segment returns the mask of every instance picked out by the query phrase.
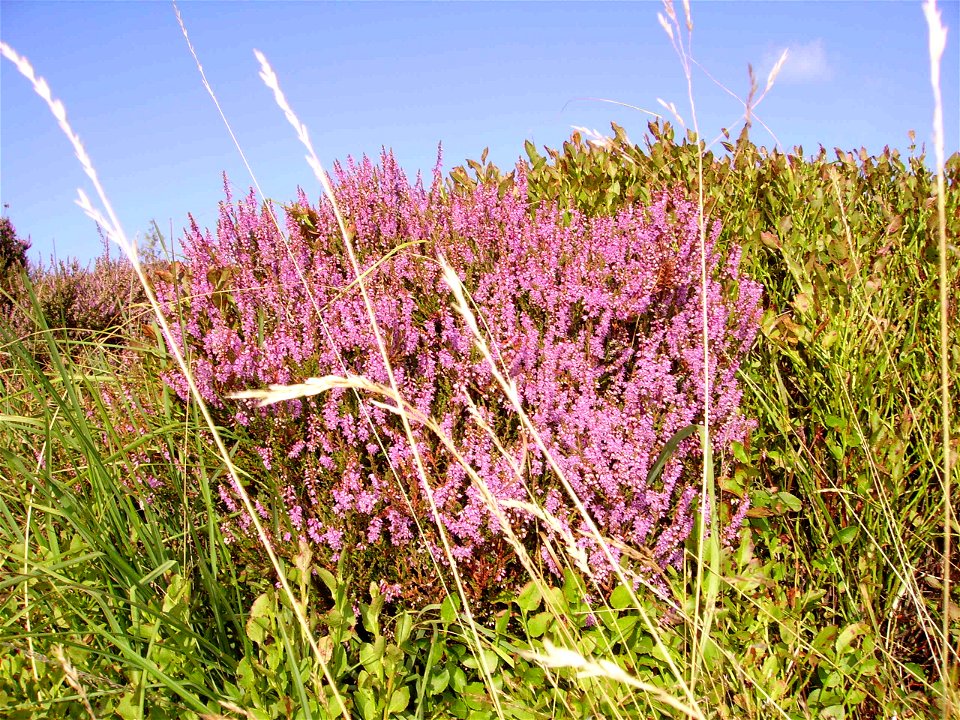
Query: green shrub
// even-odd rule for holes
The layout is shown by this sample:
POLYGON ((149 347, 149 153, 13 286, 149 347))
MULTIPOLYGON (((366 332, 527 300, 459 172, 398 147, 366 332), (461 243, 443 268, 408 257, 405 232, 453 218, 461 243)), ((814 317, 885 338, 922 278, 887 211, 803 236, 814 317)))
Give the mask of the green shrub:
POLYGON ((21 274, 28 267, 27 252, 31 244, 28 239, 19 238, 13 225, 9 218, 0 216, 0 315, 6 315, 13 303, 15 298, 21 294, 22 288, 21 274))

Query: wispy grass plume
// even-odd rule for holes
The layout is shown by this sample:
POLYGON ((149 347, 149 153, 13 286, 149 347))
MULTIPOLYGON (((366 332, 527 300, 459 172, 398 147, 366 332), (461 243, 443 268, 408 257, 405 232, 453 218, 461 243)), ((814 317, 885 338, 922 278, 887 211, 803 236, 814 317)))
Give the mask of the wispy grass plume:
POLYGON ((943 451, 942 472, 944 505, 943 518, 943 563, 942 580, 943 646, 941 650, 941 676, 944 692, 943 718, 950 716, 955 701, 949 644, 950 607, 952 526, 953 522, 952 489, 953 460, 950 439, 951 432, 950 423, 950 382, 948 360, 949 345, 947 248, 945 203, 943 106, 941 88, 940 67, 946 44, 947 34, 934 0, 926 0, 923 7, 929 30, 930 77, 934 101, 933 130, 937 185, 937 215, 939 263, 940 339, 941 430, 943 451))

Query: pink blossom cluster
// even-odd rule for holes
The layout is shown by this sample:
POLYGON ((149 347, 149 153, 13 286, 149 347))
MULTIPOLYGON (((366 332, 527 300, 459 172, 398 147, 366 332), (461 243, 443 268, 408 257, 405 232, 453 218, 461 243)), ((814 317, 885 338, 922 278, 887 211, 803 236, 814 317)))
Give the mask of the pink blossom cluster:
MULTIPOLYGON (((716 248, 720 225, 709 225, 706 241, 709 282, 702 293, 698 206, 678 191, 662 193, 649 207, 629 206, 612 217, 589 218, 545 203, 531 212, 521 165, 507 191, 480 183, 472 192, 451 193, 436 170, 431 188, 409 181, 388 152, 375 164, 368 159, 335 166, 336 199, 351 229, 368 290, 398 384, 406 401, 437 421, 499 501, 537 502, 579 539, 601 576, 608 572, 573 505, 509 403, 452 302, 436 259, 441 253, 464 280, 495 356, 518 388, 525 410, 602 533, 626 545, 650 549, 662 566, 677 562, 697 511, 701 452, 696 434, 683 442, 654 483, 647 480, 651 467, 671 435, 703 418, 702 302, 707 305, 712 441, 717 454, 745 437, 751 423, 739 413, 738 365, 753 342, 759 319, 760 286, 739 275, 737 249, 721 255, 716 248)), ((183 318, 175 337, 187 349, 199 388, 224 421, 245 427, 283 507, 276 536, 310 541, 335 557, 342 552, 392 548, 397 561, 384 564, 378 582, 403 584, 440 544, 424 498, 432 492, 459 564, 491 587, 508 579, 517 566, 504 558, 502 528, 467 474, 425 426, 412 430, 428 469, 428 486, 419 479, 408 440, 396 416, 346 389, 261 409, 225 397, 235 391, 348 372, 387 384, 388 379, 329 201, 311 204, 303 193, 281 218, 287 233, 280 235, 270 208, 250 196, 234 201, 228 187, 215 234, 193 224, 184 241, 186 277, 179 287, 161 284, 158 290, 171 316, 183 318)), ((553 531, 514 506, 507 513, 519 537, 557 571, 542 543, 553 531)), ((185 398, 185 381, 172 372, 166 380, 185 398)), ((220 493, 229 508, 233 489, 225 486, 220 493)))

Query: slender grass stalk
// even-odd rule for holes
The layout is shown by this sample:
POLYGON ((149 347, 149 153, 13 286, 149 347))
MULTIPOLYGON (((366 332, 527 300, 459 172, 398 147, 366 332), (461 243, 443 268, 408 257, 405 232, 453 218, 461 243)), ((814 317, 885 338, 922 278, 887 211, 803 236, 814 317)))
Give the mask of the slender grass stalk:
POLYGON ((943 685, 943 718, 948 718, 951 714, 954 697, 949 648, 952 524, 952 452, 950 440, 950 383, 948 361, 949 342, 947 276, 947 250, 945 197, 943 108, 940 77, 940 65, 945 48, 947 33, 936 5, 936 0, 927 0, 923 7, 929 30, 928 42, 930 66, 930 76, 934 102, 933 123, 933 136, 936 162, 939 266, 940 344, 941 431, 943 448, 942 477, 944 501, 943 519, 942 606, 943 645, 941 651, 941 677, 943 685))
MULTIPOLYGON (((705 648, 710 636, 719 588, 720 543, 711 440, 710 387, 710 354, 707 297, 706 219, 705 214, 703 151, 697 152, 697 194, 699 211, 698 222, 700 258, 701 322, 703 350, 703 417, 701 435, 703 462, 698 521, 695 526, 697 537, 694 609, 694 638, 690 678, 691 691, 695 689, 705 648)), ((693 24, 689 1, 683 0, 685 19, 685 34, 671 0, 663 0, 666 16, 658 15, 661 25, 667 33, 680 60, 686 81, 688 99, 696 141, 702 147, 695 100, 691 65, 693 24)), ((679 117, 671 103, 670 109, 679 117)))
MULTIPOLYGON (((29 589, 29 583, 23 583, 25 623, 27 635, 28 650, 32 674, 35 682, 39 680, 32 634, 29 589)), ((36 489, 36 483, 31 484, 24 524, 24 536, 23 569, 24 576, 28 575, 29 565, 30 539, 32 527, 32 516, 34 508, 34 500, 36 489)), ((37 454, 37 474, 40 470, 48 448, 46 439, 42 444, 37 454)), ((59 407, 56 412, 59 413, 59 407)))
MULTIPOLYGON (((755 115, 755 109, 762 102, 773 87, 776 79, 789 56, 789 50, 785 48, 769 73, 765 87, 760 96, 754 99, 754 95, 758 89, 752 67, 750 69, 750 91, 746 100, 713 76, 705 67, 691 56, 690 61, 718 87, 733 98, 744 107, 744 111, 727 126, 733 126, 741 120, 749 124, 754 119, 771 135, 777 146, 781 144, 776 134, 762 119, 755 115)), ((660 120, 665 119, 662 114, 625 102, 610 98, 590 97, 577 97, 567 102, 561 109, 565 110, 570 103, 576 101, 588 101, 605 103, 634 110, 660 120)), ((591 137, 591 143, 603 146, 608 144, 600 134, 580 126, 573 126, 573 129, 579 131, 585 136, 591 137)), ((706 144, 704 150, 709 150, 726 136, 722 131, 706 144)), ((671 26, 660 21, 669 36, 673 33, 671 26)), ((623 160, 633 163, 632 157, 624 155, 623 160)))

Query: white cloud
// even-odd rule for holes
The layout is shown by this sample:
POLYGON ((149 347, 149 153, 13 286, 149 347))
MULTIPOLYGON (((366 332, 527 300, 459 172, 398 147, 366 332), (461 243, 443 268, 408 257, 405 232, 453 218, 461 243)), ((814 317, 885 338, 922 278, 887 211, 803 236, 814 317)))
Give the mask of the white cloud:
MULTIPOLYGON (((822 39, 817 39, 807 43, 792 43, 787 48, 789 53, 786 61, 777 77, 777 83, 795 84, 821 82, 832 78, 833 72, 828 60, 826 50, 822 39)), ((782 53, 783 48, 779 48, 765 54, 762 66, 763 72, 759 78, 761 84, 765 79, 767 74, 777 61, 782 53)))

